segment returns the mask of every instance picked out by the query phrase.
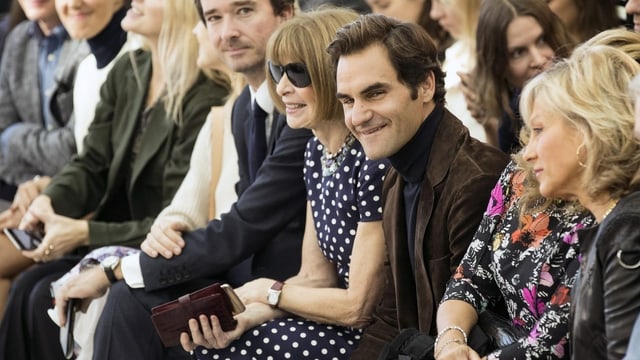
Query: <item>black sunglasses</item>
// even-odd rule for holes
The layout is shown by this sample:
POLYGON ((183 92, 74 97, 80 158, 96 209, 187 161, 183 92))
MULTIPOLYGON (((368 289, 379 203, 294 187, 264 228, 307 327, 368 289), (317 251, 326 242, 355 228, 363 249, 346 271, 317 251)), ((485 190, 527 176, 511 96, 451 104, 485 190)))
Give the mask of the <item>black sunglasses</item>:
POLYGON ((288 79, 295 87, 302 88, 307 87, 311 85, 311 79, 307 68, 304 64, 300 63, 290 63, 284 66, 280 65, 276 65, 269 61, 268 60, 268 65, 270 74, 274 82, 278 84, 282 78, 285 73, 288 79))

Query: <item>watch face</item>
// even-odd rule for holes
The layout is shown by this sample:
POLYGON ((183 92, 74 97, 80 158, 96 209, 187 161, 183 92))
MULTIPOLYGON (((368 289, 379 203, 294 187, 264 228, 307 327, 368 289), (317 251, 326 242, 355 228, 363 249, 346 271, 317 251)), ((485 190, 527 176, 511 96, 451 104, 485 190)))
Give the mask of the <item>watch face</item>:
POLYGON ((120 258, 116 256, 110 256, 106 258, 101 263, 103 267, 112 268, 112 269, 117 265, 120 260, 120 258))
POLYGON ((274 306, 277 305, 279 299, 280 291, 270 290, 267 297, 267 300, 269 304, 274 306))

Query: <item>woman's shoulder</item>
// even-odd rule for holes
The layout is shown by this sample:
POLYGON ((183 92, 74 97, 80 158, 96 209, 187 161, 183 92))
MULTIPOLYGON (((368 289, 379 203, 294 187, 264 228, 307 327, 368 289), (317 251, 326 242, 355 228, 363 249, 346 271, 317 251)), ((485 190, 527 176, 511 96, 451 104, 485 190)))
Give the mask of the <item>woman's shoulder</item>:
POLYGON ((193 101, 199 102, 203 101, 207 102, 208 106, 220 106, 224 105, 226 100, 230 93, 228 88, 225 86, 207 76, 202 72, 200 72, 196 80, 188 92, 185 98, 185 103, 193 101))

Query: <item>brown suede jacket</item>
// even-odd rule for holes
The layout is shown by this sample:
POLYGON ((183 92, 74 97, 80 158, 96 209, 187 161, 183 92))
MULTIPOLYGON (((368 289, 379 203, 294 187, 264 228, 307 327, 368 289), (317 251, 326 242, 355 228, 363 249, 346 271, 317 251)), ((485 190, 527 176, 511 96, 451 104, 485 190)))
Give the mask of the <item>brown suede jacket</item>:
POLYGON ((471 138, 466 127, 448 111, 444 111, 430 153, 426 173, 422 184, 416 219, 415 248, 415 269, 411 268, 407 242, 403 193, 404 179, 392 168, 384 181, 383 224, 389 260, 386 272, 387 281, 382 300, 374 312, 374 321, 366 330, 357 351, 352 354, 352 359, 376 359, 385 344, 392 340, 402 328, 413 327, 433 336, 436 332, 435 316, 439 302, 443 295, 448 281, 466 252, 486 208, 491 191, 508 161, 508 156, 495 148, 471 138))

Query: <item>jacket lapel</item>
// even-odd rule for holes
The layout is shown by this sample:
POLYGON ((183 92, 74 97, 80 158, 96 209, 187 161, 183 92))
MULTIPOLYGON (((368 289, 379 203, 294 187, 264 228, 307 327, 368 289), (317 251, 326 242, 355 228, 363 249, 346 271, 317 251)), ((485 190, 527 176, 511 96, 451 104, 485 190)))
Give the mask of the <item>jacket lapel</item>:
MULTIPOLYGON (((159 100, 149 110, 149 121, 144 132, 142 133, 141 146, 133 164, 131 182, 128 186, 131 191, 145 166, 156 153, 161 146, 167 139, 167 135, 174 126, 174 119, 168 119, 164 109, 164 103, 159 100)), ((151 74, 151 61, 146 64, 147 68, 146 74, 148 74, 147 83, 151 74)), ((140 113, 136 123, 135 131, 138 132, 138 127, 141 121, 142 113, 140 113)), ((140 109, 144 109, 144 103, 147 91, 145 91, 145 96, 140 101, 140 109)), ((136 134, 131 137, 133 141, 136 134)))
MULTIPOLYGON (((150 56, 138 62, 138 66, 142 88, 137 85, 136 79, 133 73, 124 74, 125 83, 121 89, 122 93, 121 96, 125 97, 132 103, 131 109, 136 111, 131 111, 126 114, 127 118, 123 120, 126 126, 123 129, 118 147, 115 150, 112 165, 112 169, 109 173, 108 188, 114 185, 117 181, 119 177, 123 176, 125 170, 123 166, 129 166, 129 157, 134 137, 140 121, 141 111, 144 107, 144 101, 146 97, 148 85, 151 73, 151 61, 150 56)), ((136 56, 136 60, 140 57, 136 56)))

